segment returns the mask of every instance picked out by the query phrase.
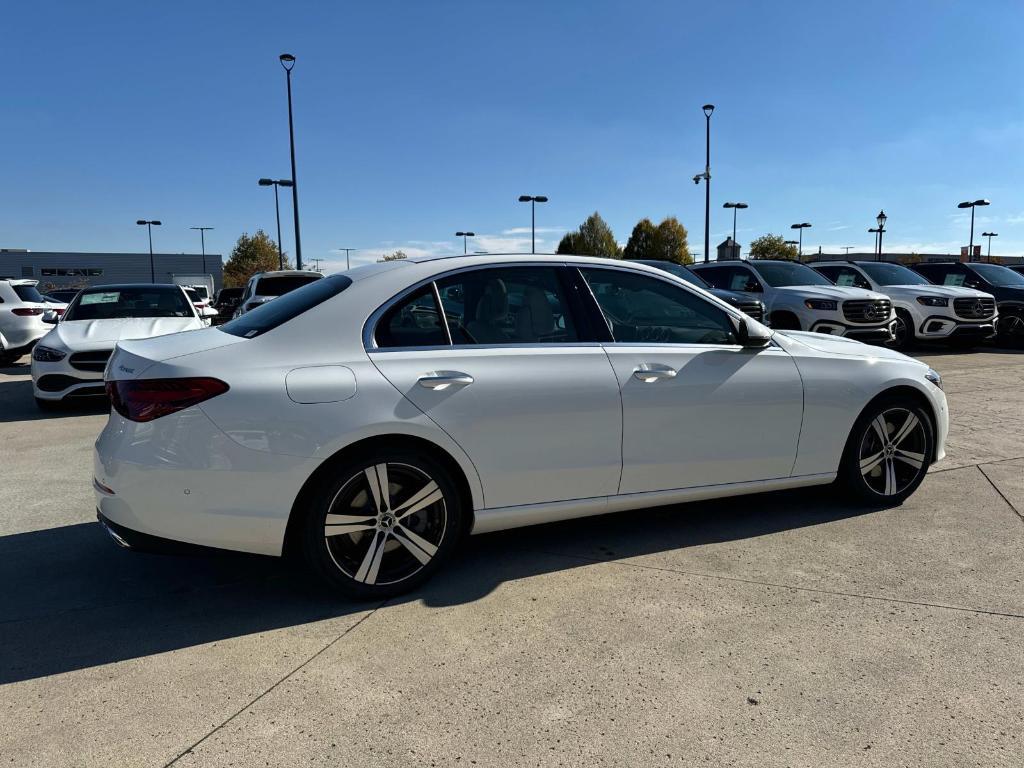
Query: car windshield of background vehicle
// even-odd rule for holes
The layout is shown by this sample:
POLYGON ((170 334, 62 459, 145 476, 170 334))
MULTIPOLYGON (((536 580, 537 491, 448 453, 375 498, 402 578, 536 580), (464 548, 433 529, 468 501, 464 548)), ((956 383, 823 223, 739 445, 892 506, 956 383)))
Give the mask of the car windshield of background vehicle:
POLYGON ((642 275, 627 273, 619 270, 583 269, 583 274, 608 323, 616 343, 736 344, 734 329, 726 313, 706 301, 664 281, 642 275))
POLYGON ((709 283, 695 273, 684 266, 674 262, 650 260, 638 260, 636 262, 662 270, 687 282, 702 288, 707 289, 711 287, 709 283))
POLYGON ((453 344, 535 344, 576 342, 578 338, 556 271, 552 268, 517 267, 512 268, 485 269, 463 272, 437 282, 453 344))
POLYGON ((121 318, 183 318, 194 317, 194 310, 178 287, 140 286, 139 287, 86 290, 79 294, 69 307, 63 318, 64 322, 83 320, 97 320, 121 318))
POLYGON ((43 303, 44 299, 35 286, 31 285, 22 284, 11 286, 18 297, 24 302, 43 303))
POLYGON ((312 282, 318 282, 323 279, 313 276, 294 275, 290 276, 267 277, 258 279, 254 292, 254 296, 282 296, 312 282))
POLYGON ((323 302, 341 293, 352 284, 352 280, 344 275, 335 275, 315 280, 283 296, 256 308, 235 319, 216 327, 220 331, 245 338, 254 338, 282 325, 323 302))
POLYGON ((816 285, 822 285, 829 286, 833 285, 829 280, 811 268, 803 264, 778 262, 759 262, 753 265, 759 275, 770 287, 782 287, 816 285))
POLYGON ((869 275, 874 282, 882 286, 915 285, 922 285, 929 284, 928 280, 903 265, 880 263, 864 264, 859 265, 862 270, 869 275))
POLYGON ((1004 266, 993 264, 981 264, 975 263, 970 266, 974 270, 986 280, 993 285, 1004 287, 1024 287, 1024 276, 1004 266))

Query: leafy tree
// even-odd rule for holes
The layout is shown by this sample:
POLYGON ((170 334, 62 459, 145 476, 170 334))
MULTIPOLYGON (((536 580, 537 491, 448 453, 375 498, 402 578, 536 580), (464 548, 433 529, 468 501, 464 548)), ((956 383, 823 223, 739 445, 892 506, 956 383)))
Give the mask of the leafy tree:
POLYGON ((635 225, 623 252, 623 259, 654 259, 659 257, 654 256, 656 235, 656 227, 650 219, 645 217, 635 225))
POLYGON ((576 231, 567 233, 559 243, 556 253, 563 254, 585 255, 612 258, 621 258, 621 253, 614 235, 611 229, 596 210, 592 215, 587 218, 576 231))
MULTIPOLYGON (((247 233, 242 233, 223 268, 224 287, 243 287, 256 272, 278 270, 280 264, 277 244, 261 229, 251 236, 247 233)), ((286 269, 293 268, 286 254, 283 262, 286 269)))
POLYGON ((386 262, 398 260, 403 260, 408 258, 407 254, 401 250, 397 250, 390 254, 384 254, 379 261, 382 262, 386 262))
POLYGON ((688 235, 684 226, 674 217, 666 217, 656 228, 654 240, 654 249, 651 258, 671 261, 680 264, 689 264, 693 261, 689 251, 687 239, 688 235))
POLYGON ((786 243, 784 237, 780 235, 767 234, 753 240, 750 245, 750 258, 798 260, 798 248, 786 243))

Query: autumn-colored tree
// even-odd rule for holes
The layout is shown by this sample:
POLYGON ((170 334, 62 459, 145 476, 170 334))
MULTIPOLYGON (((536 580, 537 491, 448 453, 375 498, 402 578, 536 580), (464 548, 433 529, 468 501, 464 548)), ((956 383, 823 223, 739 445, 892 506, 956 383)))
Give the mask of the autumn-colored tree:
POLYGON ((654 253, 653 258, 671 261, 680 264, 691 264, 693 260, 689 252, 686 228, 674 217, 667 217, 656 227, 654 242, 654 253))
POLYGON ((380 262, 386 262, 400 260, 404 260, 408 258, 407 254, 401 250, 397 250, 390 254, 384 254, 381 259, 377 260, 380 262))
POLYGON ((611 229, 596 210, 592 215, 587 218, 576 231, 567 233, 561 240, 556 251, 557 254, 585 255, 612 258, 621 258, 621 253, 614 235, 611 229))
POLYGON ((750 245, 750 258, 761 259, 771 259, 798 260, 798 249, 794 246, 785 242, 785 238, 781 235, 767 234, 753 240, 750 245))
POLYGON ((650 219, 645 217, 635 225, 623 252, 623 258, 633 260, 648 260, 658 258, 654 255, 656 234, 656 227, 650 219))
MULTIPOLYGON (((243 233, 239 238, 223 268, 224 287, 244 287, 249 279, 258 272, 276 270, 280 268, 280 264, 277 244, 261 229, 254 234, 243 233)), ((292 266, 286 254, 284 258, 284 267, 289 270, 292 266)))

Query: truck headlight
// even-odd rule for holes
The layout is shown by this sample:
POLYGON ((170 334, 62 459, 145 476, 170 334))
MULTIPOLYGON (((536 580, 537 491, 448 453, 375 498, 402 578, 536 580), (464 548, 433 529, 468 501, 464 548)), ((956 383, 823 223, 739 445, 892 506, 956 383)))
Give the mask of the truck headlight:
POLYGON ((58 362, 66 357, 66 352, 37 344, 33 350, 32 356, 34 360, 41 362, 58 362))
POLYGON ((808 299, 804 303, 807 308, 812 310, 835 311, 838 309, 838 302, 834 300, 808 299))
POLYGON ((940 374, 932 368, 928 368, 925 374, 925 378, 936 386, 940 389, 942 389, 942 379, 940 374))
POLYGON ((945 297, 929 296, 921 296, 916 299, 919 304, 932 307, 947 307, 949 303, 949 299, 945 297))

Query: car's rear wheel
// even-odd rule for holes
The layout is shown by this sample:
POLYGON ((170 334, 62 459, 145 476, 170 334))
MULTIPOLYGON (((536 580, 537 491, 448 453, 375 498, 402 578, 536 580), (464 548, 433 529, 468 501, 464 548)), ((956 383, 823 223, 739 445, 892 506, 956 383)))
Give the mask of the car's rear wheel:
POLYGON ((912 398, 898 395, 878 400, 866 409, 857 420, 848 439, 840 470, 841 479, 861 499, 871 504, 899 504, 912 494, 924 479, 934 453, 934 430, 930 414, 912 398))
POLYGON ((411 590, 428 579, 450 555, 461 534, 463 517, 461 500, 455 484, 446 469, 429 457, 415 452, 385 451, 361 461, 348 464, 321 485, 303 522, 302 540, 304 557, 308 564, 333 587, 344 594, 365 599, 382 598, 411 590))

